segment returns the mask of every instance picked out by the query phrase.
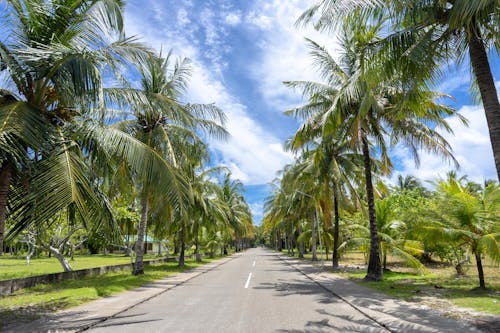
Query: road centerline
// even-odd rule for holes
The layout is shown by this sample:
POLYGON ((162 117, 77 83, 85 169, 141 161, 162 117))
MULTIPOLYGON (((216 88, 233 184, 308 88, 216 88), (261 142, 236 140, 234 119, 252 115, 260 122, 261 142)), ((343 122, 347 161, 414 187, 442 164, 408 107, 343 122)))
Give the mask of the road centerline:
POLYGON ((252 275, 252 272, 250 272, 248 277, 244 288, 247 289, 249 285, 252 275))

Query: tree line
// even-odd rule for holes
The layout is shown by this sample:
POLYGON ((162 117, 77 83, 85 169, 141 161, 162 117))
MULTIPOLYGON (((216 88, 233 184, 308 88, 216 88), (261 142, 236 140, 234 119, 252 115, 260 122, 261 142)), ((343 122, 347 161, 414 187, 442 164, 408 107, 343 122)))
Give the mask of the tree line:
POLYGON ((435 252, 433 247, 443 247, 460 263, 464 254, 471 252, 476 258, 481 288, 485 287, 480 256, 487 254, 497 263, 500 258, 497 194, 498 186, 495 182, 470 188, 453 174, 435 184, 434 191, 381 191, 388 188, 380 179, 391 174, 393 166, 389 152, 392 147, 404 146, 412 153, 416 164, 420 164, 419 151, 424 150, 441 156, 450 163, 458 165, 449 144, 440 133, 453 131, 446 120, 453 115, 467 125, 467 120, 453 108, 444 103, 449 96, 432 90, 443 77, 443 66, 447 63, 462 63, 467 56, 473 72, 472 89, 477 100, 483 101, 497 170, 500 173, 500 106, 488 59, 498 53, 500 5, 496 0, 475 1, 321 0, 304 12, 296 23, 300 26, 311 24, 320 31, 334 33, 339 45, 335 53, 311 40, 307 40, 312 60, 321 82, 287 81, 286 85, 300 92, 307 101, 304 105, 285 111, 302 124, 285 145, 296 154, 296 162, 285 167, 275 185, 274 193, 267 200, 263 225, 266 236, 281 248, 283 239, 290 249, 296 247, 303 253, 305 244, 309 244, 315 261, 316 243, 321 240, 332 249, 333 267, 338 267, 339 253, 350 245, 357 244, 368 251, 367 280, 381 280, 388 253, 399 255, 415 267, 422 269, 425 258, 430 259, 435 252), (413 207, 407 203, 413 200, 419 204, 413 207))
POLYGON ((144 241, 149 234, 160 240, 169 240, 180 255, 179 265, 183 266, 187 244, 195 246, 194 252, 199 256, 202 247, 213 255, 219 250, 225 253, 230 245, 238 250, 248 245, 254 231, 250 209, 243 196, 243 184, 230 178, 230 172, 224 168, 212 166, 209 160, 207 138, 225 140, 229 135, 225 128, 226 116, 215 104, 197 104, 186 101, 192 67, 190 60, 151 49, 135 37, 125 36, 123 17, 124 2, 117 0, 46 0, 26 1, 10 0, 3 3, 5 15, 1 18, 0 67, 2 82, 0 89, 0 254, 6 243, 25 243, 29 249, 43 248, 58 258, 66 271, 72 269, 63 254, 76 246, 83 246, 92 252, 114 247, 122 247, 135 255, 134 274, 143 274, 144 241), (135 245, 133 252, 127 240, 134 233, 135 245))

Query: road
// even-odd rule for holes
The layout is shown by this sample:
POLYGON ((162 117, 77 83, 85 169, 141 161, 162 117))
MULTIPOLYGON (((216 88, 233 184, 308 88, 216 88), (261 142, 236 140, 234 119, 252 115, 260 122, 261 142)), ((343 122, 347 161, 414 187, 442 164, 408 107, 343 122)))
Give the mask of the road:
POLYGON ((133 308, 103 322, 85 332, 201 332, 205 333, 216 332, 295 332, 387 332, 385 329, 299 272, 282 261, 276 254, 261 248, 256 248, 244 252, 241 256, 133 308))

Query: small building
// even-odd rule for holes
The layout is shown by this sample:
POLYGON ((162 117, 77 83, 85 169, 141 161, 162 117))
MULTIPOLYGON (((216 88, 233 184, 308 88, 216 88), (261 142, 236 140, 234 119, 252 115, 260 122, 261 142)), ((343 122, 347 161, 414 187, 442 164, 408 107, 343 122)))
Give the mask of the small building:
MULTIPOLYGON (((147 235, 145 238, 144 243, 144 253, 151 253, 164 254, 167 250, 167 241, 163 240, 157 240, 152 237, 147 235)), ((124 238, 124 244, 128 243, 130 247, 135 248, 135 244, 137 237, 137 235, 125 235, 124 238)))

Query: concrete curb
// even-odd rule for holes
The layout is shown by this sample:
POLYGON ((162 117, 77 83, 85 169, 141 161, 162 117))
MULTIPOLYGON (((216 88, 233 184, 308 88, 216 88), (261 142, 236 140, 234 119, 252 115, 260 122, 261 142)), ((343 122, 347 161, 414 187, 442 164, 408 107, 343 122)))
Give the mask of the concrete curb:
POLYGON ((346 299, 334 291, 327 287, 323 285, 323 284, 312 277, 307 273, 289 261, 293 260, 293 259, 279 255, 277 256, 285 263, 299 272, 313 282, 323 289, 327 291, 350 306, 361 314, 374 322, 379 326, 387 331, 391 333, 398 333, 392 330, 383 323, 374 318, 358 307, 350 302, 346 299))

